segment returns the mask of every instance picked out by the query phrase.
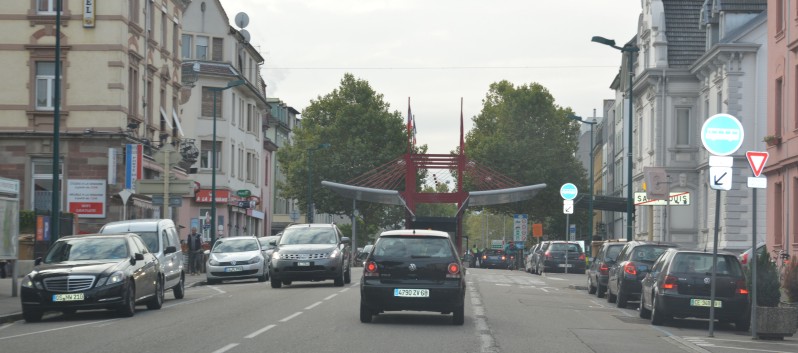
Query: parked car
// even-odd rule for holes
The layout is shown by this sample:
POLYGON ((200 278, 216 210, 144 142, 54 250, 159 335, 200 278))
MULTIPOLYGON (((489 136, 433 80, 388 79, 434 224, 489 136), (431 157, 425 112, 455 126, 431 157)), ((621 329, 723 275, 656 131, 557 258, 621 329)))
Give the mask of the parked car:
POLYGON ((591 260, 587 272, 588 294, 595 294, 599 298, 603 298, 606 292, 609 275, 609 269, 616 261, 618 255, 626 242, 616 241, 605 241, 598 250, 596 255, 591 260))
POLYGON ((131 233, 125 234, 103 235, 95 234, 68 236, 58 239, 43 258, 36 259, 34 269, 22 279, 20 295, 23 315, 26 322, 39 322, 46 311, 60 311, 66 314, 72 314, 78 310, 101 309, 115 310, 122 316, 129 317, 134 315, 136 304, 145 303, 149 309, 156 310, 161 308, 164 298, 164 276, 160 269, 159 262, 155 254, 151 253, 138 235, 131 233))
POLYGON ((630 241, 625 244, 618 256, 615 263, 611 265, 608 272, 607 295, 607 301, 611 303, 616 303, 617 307, 625 307, 629 300, 638 300, 641 290, 641 282, 659 256, 668 249, 678 247, 674 244, 657 242, 637 241, 630 241))
MULTIPOLYGON (((272 255, 280 239, 280 235, 276 235, 272 236, 267 236, 258 238, 267 268, 268 269, 268 265, 270 263, 272 255)), ((268 278, 268 270, 267 271, 267 280, 268 278)))
POLYGON ((272 256, 269 268, 270 283, 272 288, 279 288, 283 285, 289 285, 294 281, 316 281, 334 279, 334 286, 342 286, 351 282, 351 261, 350 239, 344 236, 335 224, 295 224, 286 228, 272 256))
MULTIPOLYGON (((668 249, 655 263, 642 282, 642 292, 639 310, 640 318, 650 318, 652 324, 659 325, 673 317, 684 318, 688 317, 703 318, 709 317, 713 257, 712 253, 672 249, 668 249)), ((736 330, 747 331, 750 325, 750 308, 745 277, 740 262, 733 254, 719 253, 717 257, 714 317, 722 322, 734 323, 736 330)))
POLYGON ((165 281, 165 290, 172 290, 175 299, 183 299, 185 292, 185 277, 184 256, 181 250, 181 245, 177 230, 173 221, 169 219, 140 219, 136 220, 119 221, 107 223, 100 229, 99 233, 104 234, 134 233, 140 236, 150 251, 158 258, 165 281))
POLYGON ((206 280, 208 284, 214 284, 219 283, 224 280, 235 280, 256 278, 260 282, 266 281, 268 277, 267 267, 259 242, 255 236, 238 236, 217 239, 211 250, 205 250, 208 257, 206 268, 206 280))
POLYGON ((527 257, 526 265, 528 270, 530 273, 541 274, 539 267, 539 260, 547 248, 551 241, 543 241, 536 245, 532 249, 527 257))
POLYGON ((384 231, 376 241, 372 252, 367 258, 360 287, 361 291, 360 316, 361 322, 368 323, 372 321, 373 316, 388 311, 399 311, 406 310, 439 312, 443 314, 452 313, 452 324, 463 326, 466 283, 465 279, 466 271, 447 232, 428 230, 409 230, 384 231))
POLYGON ((357 256, 356 261, 360 266, 365 266, 365 260, 370 252, 372 251, 374 245, 373 244, 370 244, 366 245, 359 251, 357 256))
POLYGON ((503 250, 495 249, 488 249, 482 252, 482 256, 480 260, 480 268, 498 268, 505 269, 509 268, 510 264, 510 259, 503 250))
MULTIPOLYGON (((747 271, 748 265, 752 256, 751 257, 752 252, 750 247, 748 249, 739 255, 738 259, 743 267, 743 271, 747 271)), ((768 256, 766 249, 766 242, 759 242, 757 245, 757 256, 768 256)))
POLYGON ((560 269, 562 272, 577 273, 584 273, 586 265, 585 253, 579 243, 574 242, 556 241, 551 241, 538 257, 538 261, 536 267, 536 271, 541 272, 553 272, 560 269))

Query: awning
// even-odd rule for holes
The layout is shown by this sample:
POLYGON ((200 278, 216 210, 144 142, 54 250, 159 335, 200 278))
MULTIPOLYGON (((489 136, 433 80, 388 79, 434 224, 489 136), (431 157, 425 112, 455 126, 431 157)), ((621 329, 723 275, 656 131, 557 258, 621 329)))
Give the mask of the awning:
POLYGON ((180 136, 183 137, 185 136, 184 132, 180 123, 180 120, 174 108, 173 109, 173 117, 175 125, 177 128, 180 136))
POLYGON ((163 120, 167 126, 169 130, 173 129, 171 121, 168 118, 168 116, 162 107, 160 108, 161 118, 163 120))
POLYGON ((352 199, 377 203, 402 206, 412 213, 407 206, 406 202, 401 196, 398 191, 394 190, 377 189, 336 183, 328 181, 322 181, 322 185, 331 189, 335 192, 344 197, 352 199))
POLYGON ((482 191, 474 191, 470 192, 466 203, 469 206, 480 206, 511 203, 528 200, 534 197, 537 193, 545 188, 547 184, 538 184, 513 188, 482 191))

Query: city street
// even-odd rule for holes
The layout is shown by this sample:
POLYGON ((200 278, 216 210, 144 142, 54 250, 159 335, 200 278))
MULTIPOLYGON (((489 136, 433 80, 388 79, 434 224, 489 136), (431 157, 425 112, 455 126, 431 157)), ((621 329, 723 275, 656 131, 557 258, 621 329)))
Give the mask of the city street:
POLYGON ((106 352, 111 349, 116 352, 342 352, 380 351, 385 352, 584 352, 727 352, 731 351, 766 352, 798 352, 798 342, 792 338, 781 341, 752 341, 748 333, 734 331, 732 327, 717 326, 714 338, 707 338, 707 321, 681 320, 662 327, 655 327, 638 317, 634 302, 627 309, 620 309, 583 291, 584 275, 568 274, 533 275, 520 271, 469 269, 465 326, 453 326, 449 314, 407 312, 378 315, 371 324, 360 324, 358 317, 360 267, 353 270, 353 283, 344 287, 334 287, 331 282, 301 282, 274 290, 266 283, 242 281, 189 288, 184 299, 175 301, 170 292, 161 311, 150 311, 141 305, 133 318, 118 318, 106 311, 82 312, 67 317, 57 314, 46 316, 42 322, 31 324, 19 321, 0 326, 0 344, 5 352, 106 352))

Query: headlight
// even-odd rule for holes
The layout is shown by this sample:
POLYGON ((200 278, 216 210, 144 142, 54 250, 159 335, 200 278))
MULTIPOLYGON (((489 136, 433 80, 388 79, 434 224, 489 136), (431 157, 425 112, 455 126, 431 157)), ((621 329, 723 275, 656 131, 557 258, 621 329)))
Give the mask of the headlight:
POLYGON ((218 266, 219 264, 219 263, 215 258, 211 257, 208 261, 208 264, 214 266, 218 266))
POLYGON ((273 260, 279 260, 280 258, 280 254, 277 252, 273 252, 272 257, 273 260))
POLYGON ((36 288, 36 284, 35 283, 32 279, 30 275, 26 275, 22 280, 21 284, 23 286, 21 287, 32 288, 36 288))
POLYGON ((337 248, 331 252, 329 257, 331 258, 335 258, 340 254, 340 250, 337 248))
POLYGON ((248 263, 252 264, 256 264, 260 262, 262 258, 261 256, 255 256, 249 260, 248 263))
POLYGON ((100 278, 98 281, 97 286, 98 287, 106 285, 110 285, 123 282, 125 277, 124 273, 120 271, 118 271, 113 273, 109 276, 100 278))

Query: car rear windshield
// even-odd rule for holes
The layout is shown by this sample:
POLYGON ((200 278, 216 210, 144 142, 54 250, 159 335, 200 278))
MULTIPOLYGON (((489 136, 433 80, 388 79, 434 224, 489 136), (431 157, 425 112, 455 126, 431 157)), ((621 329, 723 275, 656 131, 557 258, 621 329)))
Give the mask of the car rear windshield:
POLYGON ((44 260, 44 263, 56 263, 68 261, 103 260, 112 259, 124 259, 128 257, 127 241, 123 238, 82 238, 56 242, 50 250, 44 260))
POLYGON ((486 250, 484 254, 484 255, 491 256, 496 256, 503 255, 505 251, 501 250, 494 250, 490 249, 492 250, 486 250))
MULTIPOLYGON (((678 253, 674 258, 671 267, 671 272, 678 273, 687 273, 712 274, 712 254, 688 253, 678 253)), ((742 273, 739 262, 732 256, 724 255, 717 256, 717 274, 722 275, 740 277, 742 273)))
POLYGON ((631 258, 632 261, 640 261, 653 262, 663 253, 669 248, 665 246, 651 245, 644 245, 642 246, 638 246, 634 248, 631 258))
POLYGON ((621 245, 608 246, 606 253, 605 259, 608 260, 615 260, 618 256, 623 247, 622 243, 621 245))
POLYGON ((263 237, 259 238, 259 239, 262 249, 272 249, 277 246, 271 245, 270 242, 275 241, 275 243, 279 242, 280 238, 280 236, 265 236, 267 237, 263 237))
POLYGON ((302 228, 292 228, 286 229, 280 240, 280 245, 309 244, 337 244, 338 240, 334 230, 330 228, 316 228, 304 227, 302 228))
POLYGON ((554 251, 559 251, 578 252, 582 252, 581 247, 577 244, 555 243, 550 245, 549 250, 554 251))
POLYGON ((217 242, 213 249, 212 253, 225 253, 240 252, 255 251, 259 250, 258 243, 255 239, 246 238, 244 239, 222 239, 217 242))
POLYGON ((415 236, 411 237, 392 237, 380 238, 375 245, 374 256, 395 257, 432 258, 449 258, 453 256, 452 248, 448 239, 435 237, 420 237, 415 236))

